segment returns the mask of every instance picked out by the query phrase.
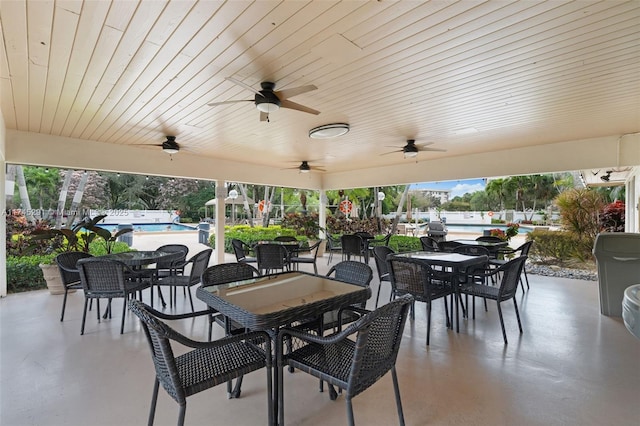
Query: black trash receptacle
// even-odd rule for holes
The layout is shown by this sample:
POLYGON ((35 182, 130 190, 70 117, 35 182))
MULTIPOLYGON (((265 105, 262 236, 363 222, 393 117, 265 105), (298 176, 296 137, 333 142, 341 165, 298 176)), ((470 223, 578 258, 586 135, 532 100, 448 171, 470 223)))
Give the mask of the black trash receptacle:
POLYGON ((209 236, 210 224, 205 222, 201 222, 198 226, 198 242, 201 244, 209 245, 209 236))
POLYGON ((129 247, 131 247, 133 243, 133 232, 132 232, 134 228, 132 224, 128 223, 117 224, 117 231, 119 231, 125 229, 129 229, 132 231, 121 235, 117 237, 117 241, 121 242, 125 242, 129 247))

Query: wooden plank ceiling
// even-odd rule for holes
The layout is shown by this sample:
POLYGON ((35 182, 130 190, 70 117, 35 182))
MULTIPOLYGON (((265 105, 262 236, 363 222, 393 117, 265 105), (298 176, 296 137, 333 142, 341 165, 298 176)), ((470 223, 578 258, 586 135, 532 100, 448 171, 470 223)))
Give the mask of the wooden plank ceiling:
POLYGON ((303 159, 329 173, 404 163, 403 152, 382 155, 402 148, 409 138, 447 152, 420 152, 419 158, 433 159, 640 131, 640 1, 429 1, 284 1, 31 1, 3 0, 0 5, 2 31, 0 77, 1 107, 7 129, 92 140, 110 144, 140 145, 140 153, 157 150, 167 135, 175 136, 182 150, 201 156, 283 168, 296 167, 303 159), (253 99, 254 93, 227 79, 230 77, 258 90, 262 81, 276 82, 276 91, 312 84, 318 89, 294 97, 290 100, 322 112, 318 116, 284 108, 270 114, 268 123, 259 121, 260 113, 252 102, 207 106, 211 102, 253 99), (352 129, 346 136, 325 140, 309 139, 308 130, 316 126, 336 122, 348 122, 352 129))

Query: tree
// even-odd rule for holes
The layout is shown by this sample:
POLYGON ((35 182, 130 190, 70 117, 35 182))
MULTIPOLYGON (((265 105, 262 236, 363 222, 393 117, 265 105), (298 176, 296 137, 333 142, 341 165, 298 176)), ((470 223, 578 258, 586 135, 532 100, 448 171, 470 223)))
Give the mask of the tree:
POLYGON ((505 200, 508 190, 507 185, 505 179, 494 179, 487 182, 485 187, 485 191, 491 196, 497 198, 499 205, 498 211, 502 212, 505 208, 505 200))

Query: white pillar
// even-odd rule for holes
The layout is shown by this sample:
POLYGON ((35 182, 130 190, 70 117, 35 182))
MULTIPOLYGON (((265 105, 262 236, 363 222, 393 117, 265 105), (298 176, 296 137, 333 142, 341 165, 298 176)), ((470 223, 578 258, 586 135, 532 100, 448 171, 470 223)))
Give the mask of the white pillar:
POLYGON ((225 262, 224 244, 225 230, 225 209, 226 187, 224 181, 216 180, 215 183, 216 187, 215 194, 216 192, 215 219, 215 235, 216 257, 216 264, 220 264, 225 262))

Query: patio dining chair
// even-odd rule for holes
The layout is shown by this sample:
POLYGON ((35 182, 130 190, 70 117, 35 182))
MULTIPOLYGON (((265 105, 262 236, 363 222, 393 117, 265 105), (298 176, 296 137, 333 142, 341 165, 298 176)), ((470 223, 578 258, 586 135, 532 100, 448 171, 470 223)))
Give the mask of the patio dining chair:
POLYGON ((241 240, 237 239, 232 239, 231 242, 232 248, 237 262, 257 263, 257 259, 254 257, 250 257, 246 254, 253 248, 241 240))
MULTIPOLYGON (((179 405, 178 426, 184 425, 188 397, 223 383, 227 383, 246 374, 265 368, 267 373, 267 399, 269 424, 273 424, 271 345, 271 339, 267 333, 259 331, 230 336, 214 341, 204 342, 192 340, 172 328, 160 319, 176 319, 176 316, 163 314, 136 300, 130 300, 129 309, 140 319, 149 344, 156 373, 149 416, 148 425, 153 425, 160 384, 179 405), (191 349, 189 352, 176 356, 171 342, 176 342, 191 349)), ((181 317, 186 318, 194 315, 187 314, 181 317)))
POLYGON ((301 256, 299 251, 295 252, 293 256, 291 256, 289 260, 293 268, 297 270, 299 269, 300 264, 311 264, 314 269, 314 275, 318 273, 316 262, 320 246, 323 242, 321 239, 307 249, 311 256, 301 256))
POLYGON ((284 272, 284 270, 289 268, 289 252, 282 244, 264 243, 262 244, 257 244, 255 248, 258 269, 261 274, 267 274, 279 271, 284 272))
MULTIPOLYGON (((155 250, 170 253, 176 253, 176 256, 169 260, 162 260, 158 261, 153 269, 146 269, 153 275, 150 279, 154 280, 160 277, 165 277, 170 275, 173 273, 184 274, 184 266, 189 250, 187 246, 183 244, 167 244, 159 247, 155 250)), ((160 288, 158 285, 158 295, 161 301, 163 308, 167 306, 160 288)), ((153 299, 150 304, 153 308, 153 299)))
POLYGON ((120 331, 123 335, 126 310, 126 300, 137 293, 150 286, 149 282, 135 279, 139 274, 120 261, 109 259, 103 259, 96 257, 79 259, 77 263, 78 271, 84 292, 85 299, 81 329, 81 335, 84 334, 88 302, 94 299, 96 300, 97 319, 100 323, 100 299, 109 299, 106 314, 111 319, 111 299, 123 298, 122 317, 120 331))
POLYGON ((55 258, 55 262, 58 267, 64 288, 64 295, 61 314, 60 321, 64 320, 67 296, 70 291, 83 289, 77 265, 78 260, 93 257, 91 254, 77 251, 59 253, 55 258))
POLYGON ((351 260, 351 256, 356 256, 361 259, 364 257, 366 263, 368 263, 368 251, 367 251, 362 237, 356 234, 345 234, 341 236, 342 258, 344 260, 351 260))
MULTIPOLYGON (((382 285, 383 281, 390 282, 391 281, 388 268, 387 261, 387 255, 395 253, 394 250, 386 246, 377 246, 379 247, 374 247, 373 252, 378 274, 379 281, 379 285, 376 298, 375 307, 376 309, 378 307, 379 299, 382 285)), ((393 295, 391 291, 389 301, 391 301, 393 295)))
MULTIPOLYGON (((515 256, 528 256, 530 250, 534 242, 535 241, 528 241, 514 249, 512 248, 507 248, 499 249, 496 254, 496 258, 490 259, 489 264, 497 267, 501 266, 507 263, 509 259, 515 256)), ((525 262, 522 269, 522 274, 519 279, 520 285, 524 293, 524 284, 522 279, 522 275, 524 275, 527 287, 527 291, 530 288, 526 269, 526 262, 525 262)))
MULTIPOLYGON (((443 279, 443 274, 438 271, 434 271, 429 265, 412 258, 402 258, 393 256, 388 259, 388 264, 394 298, 407 294, 411 294, 416 301, 425 302, 427 318, 426 345, 429 345, 430 337, 431 315, 432 301, 441 298, 444 300, 445 313, 447 328, 453 323, 450 319, 446 296, 455 297, 455 287, 443 279)), ((414 319, 413 309, 411 318, 414 319)))
MULTIPOLYGON (((520 256, 502 265, 486 274, 485 277, 490 277, 501 276, 499 287, 485 284, 468 283, 461 286, 459 290, 461 294, 470 295, 472 296, 472 301, 473 317, 475 320, 475 296, 496 301, 504 342, 506 345, 508 343, 506 334, 501 306, 502 302, 512 299, 520 333, 522 334, 523 331, 515 295, 522 270, 527 257, 525 256, 520 256)), ((468 314, 468 300, 466 304, 468 314)))
POLYGON ((201 275, 207 267, 209 263, 212 249, 205 249, 196 254, 183 263, 174 265, 175 269, 182 269, 184 273, 174 273, 170 275, 157 277, 153 283, 159 287, 168 286, 170 293, 170 306, 173 306, 173 303, 176 298, 176 289, 182 287, 186 292, 188 296, 192 312, 195 312, 191 290, 192 287, 200 283, 201 275))
POLYGON ((419 238, 421 243, 422 249, 423 251, 436 252, 440 250, 440 247, 438 242, 435 238, 427 236, 423 236, 419 238))
POLYGON ((336 252, 342 253, 341 238, 334 238, 331 234, 327 233, 327 240, 326 238, 327 243, 326 250, 329 254, 327 262, 327 265, 329 265, 333 258, 333 253, 336 252))
MULTIPOLYGON (((409 308, 413 299, 407 294, 371 312, 354 307, 344 308, 343 312, 357 312, 363 316, 342 331, 325 337, 315 335, 293 328, 282 328, 278 334, 277 343, 277 380, 279 416, 279 424, 284 425, 284 380, 283 367, 288 366, 310 374, 344 391, 348 425, 355 425, 352 403, 353 398, 366 390, 391 370, 397 410, 400 425, 405 425, 395 365, 409 308), (284 345, 292 341, 296 350, 285 352, 284 345)), ((337 393, 333 392, 330 398, 337 399, 337 393)))

